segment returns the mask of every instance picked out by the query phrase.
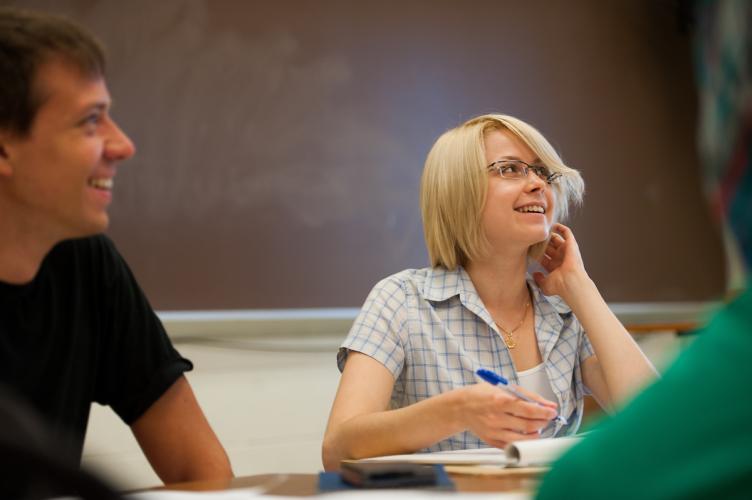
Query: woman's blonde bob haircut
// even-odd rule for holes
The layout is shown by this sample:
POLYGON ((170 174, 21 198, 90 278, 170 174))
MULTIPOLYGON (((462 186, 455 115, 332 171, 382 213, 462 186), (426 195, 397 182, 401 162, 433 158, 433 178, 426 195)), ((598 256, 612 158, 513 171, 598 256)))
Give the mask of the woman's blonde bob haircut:
MULTIPOLYGON (((486 133, 495 130, 506 130, 522 140, 552 172, 561 174, 560 178, 548 187, 554 194, 553 222, 565 220, 570 204, 581 204, 584 187, 584 183, 578 171, 566 166, 549 142, 532 126, 514 117, 500 114, 487 114, 470 120, 440 136, 427 156, 421 180, 420 199, 425 238, 432 267, 439 266, 451 270, 470 261, 481 259, 488 253, 489 245, 481 224, 481 215, 486 202, 488 179, 484 142, 486 133)), ((539 257, 545 247, 546 240, 530 247, 529 253, 530 257, 539 257)))

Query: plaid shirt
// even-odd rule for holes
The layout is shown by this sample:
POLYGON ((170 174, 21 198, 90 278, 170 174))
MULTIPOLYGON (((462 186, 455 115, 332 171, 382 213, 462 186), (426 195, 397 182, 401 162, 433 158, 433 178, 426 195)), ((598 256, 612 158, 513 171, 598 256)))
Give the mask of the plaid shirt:
MULTIPOLYGON (((343 370, 348 350, 360 352, 377 360, 393 374, 395 381, 390 408, 400 408, 453 389, 476 383, 475 371, 482 367, 494 370, 517 384, 518 378, 511 356, 487 310, 480 299, 468 274, 460 267, 452 272, 438 267, 403 271, 384 279, 373 288, 338 353, 338 367, 343 370)), ((549 436, 575 433, 581 421, 585 388, 582 381, 581 362, 593 354, 593 349, 581 326, 568 306, 558 297, 546 297, 529 276, 528 284, 532 292, 538 346, 553 390, 557 397, 561 414, 568 418, 569 425, 553 424, 543 433, 549 436)), ((489 446, 471 432, 462 432, 438 443, 423 451, 435 451, 484 447, 489 446)))

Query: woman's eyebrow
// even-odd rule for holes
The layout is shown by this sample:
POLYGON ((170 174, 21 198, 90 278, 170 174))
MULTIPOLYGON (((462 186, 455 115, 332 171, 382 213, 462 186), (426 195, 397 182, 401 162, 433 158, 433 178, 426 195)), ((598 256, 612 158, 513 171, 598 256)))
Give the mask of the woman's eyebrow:
MULTIPOLYGON (((496 161, 506 160, 510 160, 525 161, 520 158, 521 157, 510 155, 504 155, 506 156, 502 156, 496 161)), ((530 162, 528 162, 532 165, 534 165, 543 164, 542 160, 537 157, 530 162)))

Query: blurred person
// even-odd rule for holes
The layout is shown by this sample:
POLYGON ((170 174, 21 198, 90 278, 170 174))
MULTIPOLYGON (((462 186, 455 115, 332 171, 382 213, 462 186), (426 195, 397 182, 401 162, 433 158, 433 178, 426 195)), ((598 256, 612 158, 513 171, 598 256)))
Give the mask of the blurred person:
MULTIPOLYGON (((650 387, 615 417, 605 423, 558 461, 544 479, 538 495, 540 499, 575 498, 582 500, 599 498, 628 499, 749 498, 752 493, 752 403, 746 384, 752 377, 752 292, 748 287, 719 311, 694 341, 677 359, 658 382, 650 387)), ((698 2, 697 73, 700 95, 700 154, 705 168, 704 183, 714 212, 735 237, 745 267, 752 263, 752 3, 745 0, 725 0, 698 2)))

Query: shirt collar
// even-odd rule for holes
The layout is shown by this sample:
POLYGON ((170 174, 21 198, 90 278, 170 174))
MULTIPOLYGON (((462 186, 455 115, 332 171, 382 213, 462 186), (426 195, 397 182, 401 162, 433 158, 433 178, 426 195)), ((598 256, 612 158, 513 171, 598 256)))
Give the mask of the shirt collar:
MULTIPOLYGON (((459 295, 462 303, 466 305, 470 302, 481 301, 469 276, 463 267, 459 266, 452 271, 441 267, 430 268, 423 285, 422 293, 425 299, 436 302, 444 301, 459 295)), ((568 316, 572 312, 570 307, 558 296, 547 296, 539 289, 531 274, 527 274, 526 280, 531 290, 534 304, 538 307, 544 305, 553 310, 563 317, 568 316)))
POLYGON ((471 280, 465 269, 459 266, 455 270, 450 270, 440 267, 434 267, 429 269, 423 286, 422 293, 425 299, 436 302, 445 301, 455 296, 460 295, 462 301, 467 294, 469 289, 473 294, 477 295, 471 280))
MULTIPOLYGON (((434 302, 441 302, 457 296, 462 304, 491 327, 495 329, 493 320, 478 294, 469 276, 463 267, 459 266, 451 271, 441 267, 430 268, 423 285, 422 295, 425 299, 434 302)), ((529 272, 525 280, 532 291, 533 302, 536 312, 536 329, 541 353, 545 360, 553 347, 564 324, 564 319, 573 313, 568 305, 558 296, 546 296, 539 288, 529 272)))
POLYGON ((572 313, 571 308, 558 296, 546 296, 539 288, 530 274, 527 274, 527 282, 532 292, 533 300, 536 306, 543 304, 547 304, 552 309, 557 312, 560 316, 565 317, 572 313))

